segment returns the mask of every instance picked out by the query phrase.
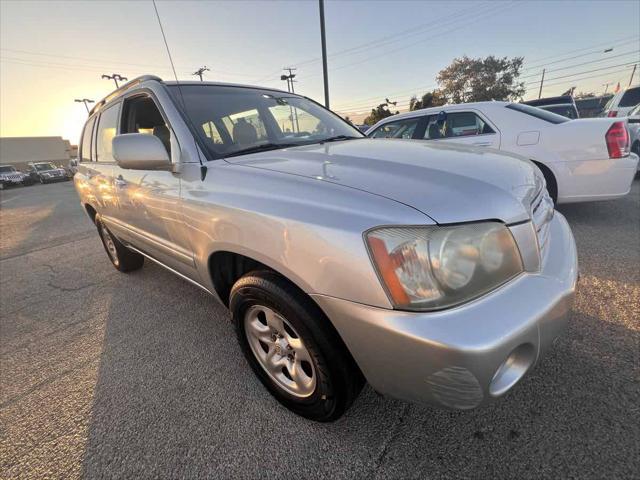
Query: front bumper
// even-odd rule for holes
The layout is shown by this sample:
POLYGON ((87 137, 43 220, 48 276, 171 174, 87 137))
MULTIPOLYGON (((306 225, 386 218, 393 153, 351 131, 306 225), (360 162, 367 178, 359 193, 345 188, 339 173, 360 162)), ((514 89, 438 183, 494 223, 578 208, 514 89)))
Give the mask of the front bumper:
POLYGON ((470 409, 499 397, 511 389, 538 360, 566 326, 571 308, 578 274, 576 247, 570 228, 563 216, 557 212, 551 222, 548 249, 540 272, 523 274, 497 290, 467 304, 444 311, 419 313, 382 309, 322 295, 312 296, 332 321, 371 386, 381 394, 418 403, 429 403, 456 409, 470 409))

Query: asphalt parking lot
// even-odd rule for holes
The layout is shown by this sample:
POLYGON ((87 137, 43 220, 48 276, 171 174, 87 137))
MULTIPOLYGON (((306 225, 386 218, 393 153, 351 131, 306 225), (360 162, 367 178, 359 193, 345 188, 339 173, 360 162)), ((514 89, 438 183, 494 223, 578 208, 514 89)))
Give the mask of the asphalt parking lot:
POLYGON ((316 424, 295 416, 275 402, 249 370, 238 348, 225 310, 203 292, 148 261, 142 270, 124 276, 110 266, 94 228, 81 210, 71 183, 40 185, 0 192, 0 407, 1 411, 0 474, 3 478, 201 478, 609 478, 637 478, 640 467, 640 181, 636 178, 630 195, 617 201, 561 206, 577 238, 581 275, 574 312, 567 334, 527 378, 499 403, 467 413, 445 411, 382 398, 367 387, 345 417, 333 424, 316 424))

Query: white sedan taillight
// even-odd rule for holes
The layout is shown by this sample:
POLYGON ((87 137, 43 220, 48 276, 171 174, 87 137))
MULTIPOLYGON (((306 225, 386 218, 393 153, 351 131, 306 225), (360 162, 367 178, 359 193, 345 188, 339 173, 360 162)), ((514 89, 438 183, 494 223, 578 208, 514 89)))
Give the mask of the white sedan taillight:
POLYGON ((627 156, 629 153, 629 135, 625 126, 624 122, 614 122, 606 133, 605 138, 610 159, 611 158, 621 158, 627 156))

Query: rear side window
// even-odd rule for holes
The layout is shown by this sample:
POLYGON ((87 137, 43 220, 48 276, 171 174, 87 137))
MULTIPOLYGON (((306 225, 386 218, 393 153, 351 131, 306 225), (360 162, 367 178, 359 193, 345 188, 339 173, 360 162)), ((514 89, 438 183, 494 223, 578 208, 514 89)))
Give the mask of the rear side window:
POLYGON ((118 120, 120 109, 120 105, 119 103, 106 109, 101 113, 98 125, 96 144, 97 155, 96 160, 99 162, 115 162, 112 153, 112 140, 115 136, 117 131, 118 120))
POLYGON ((535 107, 530 107, 532 106, 517 103, 507 104, 506 108, 520 112, 550 123, 557 124, 563 123, 569 121, 569 119, 560 115, 535 107))
POLYGON ((373 138, 398 138, 409 139, 413 137, 413 134, 420 120, 420 117, 409 119, 394 121, 382 125, 371 134, 369 136, 373 138))
POLYGON ((82 138, 80 155, 81 161, 90 162, 92 159, 91 150, 91 146, 93 130, 96 121, 96 117, 94 116, 87 122, 84 129, 82 138))
POLYGON ((619 107, 631 107, 640 104, 640 87, 637 87, 626 90, 619 103, 619 107))

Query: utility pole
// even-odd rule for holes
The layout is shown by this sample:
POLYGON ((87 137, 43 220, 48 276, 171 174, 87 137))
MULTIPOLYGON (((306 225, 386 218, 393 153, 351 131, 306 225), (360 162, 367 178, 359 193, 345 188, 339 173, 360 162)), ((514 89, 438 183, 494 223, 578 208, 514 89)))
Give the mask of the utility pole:
POLYGON ((117 73, 113 73, 110 75, 103 74, 101 77, 103 79, 113 80, 116 86, 116 89, 119 88, 118 80, 122 81, 126 81, 129 79, 126 77, 124 77, 117 73))
POLYGON ((322 58, 323 68, 324 92, 325 102, 325 106, 328 110, 330 108, 329 95, 328 78, 327 63, 326 40, 325 28, 324 5, 324 0, 319 0, 320 25, 321 35, 322 58))
MULTIPOLYGON (((281 75, 281 81, 287 81, 287 87, 289 92, 295 93, 293 84, 296 74, 292 72, 297 69, 293 67, 285 67, 282 69, 290 73, 287 75, 281 75)), ((300 131, 298 118, 297 113, 297 109, 295 110, 290 106, 290 114, 292 126, 292 130, 294 130, 294 119, 295 121, 295 130, 300 131)))
POLYGON ((613 84, 611 83, 613 82, 608 82, 602 85, 605 86, 605 90, 603 95, 606 95, 608 90, 609 85, 613 84))
POLYGON ((88 106, 89 103, 94 103, 94 101, 90 99, 84 98, 82 99, 74 99, 74 102, 81 103, 83 103, 87 111, 87 113, 90 113, 90 110, 88 106))
POLYGON ((199 69, 191 75, 195 76, 199 76, 201 83, 203 80, 203 73, 206 71, 210 71, 210 69, 208 67, 204 66, 200 68, 199 69))
POLYGON ((290 84, 290 88, 288 91, 292 92, 290 93, 295 93, 294 87, 293 82, 294 84, 294 79, 297 75, 292 72, 296 70, 296 68, 290 67, 289 67, 284 67, 283 70, 288 71, 290 75, 283 75, 281 76, 281 80, 283 80, 287 79, 288 85, 288 89, 289 87, 289 82, 290 84))
POLYGON ((544 81, 545 73, 546 69, 543 69, 541 81, 540 86, 538 99, 542 98, 541 97, 542 90, 544 81))
POLYGON ((637 65, 638 64, 634 64, 633 71, 632 71, 628 86, 631 86, 634 75, 636 71, 637 65))

